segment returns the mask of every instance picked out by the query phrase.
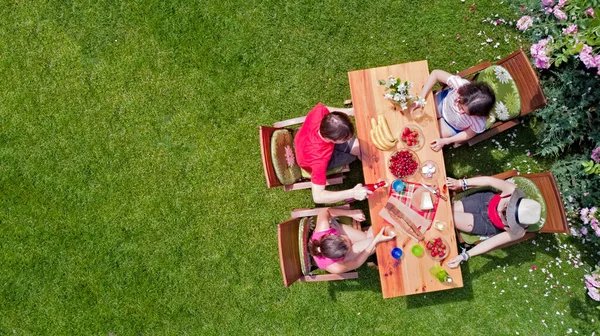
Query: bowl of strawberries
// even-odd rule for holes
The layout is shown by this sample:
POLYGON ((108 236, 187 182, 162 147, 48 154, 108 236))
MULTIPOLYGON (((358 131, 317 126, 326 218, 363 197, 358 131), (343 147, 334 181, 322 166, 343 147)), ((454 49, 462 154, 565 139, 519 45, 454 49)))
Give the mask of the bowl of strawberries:
POLYGON ((428 240, 425 244, 425 248, 428 254, 432 259, 437 260, 441 260, 447 257, 449 253, 449 246, 445 239, 441 237, 435 237, 428 240))
POLYGON ((395 152, 390 158, 388 167, 391 173, 396 177, 400 179, 412 176, 418 169, 419 165, 419 161, 417 156, 412 150, 406 149, 395 152))
POLYGON ((402 144, 406 147, 413 150, 418 150, 422 148, 424 144, 424 137, 422 132, 420 128, 416 125, 408 124, 402 130, 400 137, 402 144))

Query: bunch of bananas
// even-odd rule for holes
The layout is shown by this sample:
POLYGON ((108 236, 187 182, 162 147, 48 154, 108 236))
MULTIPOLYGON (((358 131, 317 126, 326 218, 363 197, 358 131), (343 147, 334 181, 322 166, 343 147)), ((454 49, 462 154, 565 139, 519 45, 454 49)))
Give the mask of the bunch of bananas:
POLYGON ((383 114, 378 114, 378 122, 372 117, 371 122, 372 127, 370 133, 371 139, 376 148, 380 150, 384 151, 392 149, 396 145, 397 140, 392 134, 389 127, 388 123, 383 114))

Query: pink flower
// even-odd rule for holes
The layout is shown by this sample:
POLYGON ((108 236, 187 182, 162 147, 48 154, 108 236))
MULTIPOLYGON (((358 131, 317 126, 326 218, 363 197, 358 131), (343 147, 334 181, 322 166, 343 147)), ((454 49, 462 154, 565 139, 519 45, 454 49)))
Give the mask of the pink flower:
POLYGON ((600 147, 596 147, 592 152, 591 157, 594 161, 596 163, 600 163, 600 147))
POLYGON ((597 212, 597 207, 594 206, 590 208, 589 211, 590 214, 593 215, 597 212))
POLYGON ((285 147, 285 157, 288 167, 290 167, 294 166, 295 162, 295 157, 293 149, 289 145, 285 147))
POLYGON ((600 301, 600 294, 597 288, 589 288, 588 290, 588 294, 592 299, 596 301, 600 301))
POLYGON ((545 9, 545 13, 548 14, 554 13, 553 12, 553 11, 552 7, 548 7, 545 9))
POLYGON ((529 16, 522 16, 517 22, 516 26, 518 30, 524 31, 531 27, 533 23, 533 19, 529 16))
POLYGON ((545 46, 548 44, 549 38, 548 36, 546 39, 543 39, 539 41, 531 46, 530 50, 532 57, 536 58, 540 56, 545 56, 546 54, 545 46))
POLYGON ((589 213, 589 209, 587 208, 582 208, 580 211, 580 215, 582 220, 585 220, 582 218, 587 217, 588 213, 589 213))
POLYGON ((585 235, 584 236, 588 234, 588 230, 586 226, 583 226, 581 229, 581 234, 585 235))
POLYGON ((541 69, 548 69, 550 66, 550 59, 546 56, 545 55, 535 59, 535 66, 541 69))
POLYGON ((564 7, 567 1, 568 0, 559 0, 558 5, 556 5, 560 8, 564 7))
POLYGON ((592 7, 588 8, 584 13, 588 16, 592 16, 590 17, 595 18, 594 11, 595 10, 592 7))
POLYGON ((542 7, 549 7, 553 6, 554 2, 553 0, 542 0, 541 3, 542 7))
POLYGON ((563 20, 567 19, 567 15, 562 11, 560 10, 558 6, 555 6, 553 10, 554 15, 557 19, 562 20, 563 20))
POLYGON ((592 54, 592 47, 591 47, 586 44, 584 44, 583 48, 579 54, 580 59, 588 69, 594 67, 598 67, 597 58, 593 55, 592 54))
POLYGON ((594 230, 597 237, 600 237, 600 227, 598 225, 598 219, 594 218, 591 219, 590 224, 594 230))
POLYGON ((573 33, 577 33, 578 29, 578 26, 575 24, 571 24, 566 28, 562 30, 564 31, 562 31, 564 35, 572 34, 573 33))
POLYGON ((537 266, 535 265, 533 265, 532 268, 533 271, 536 271, 537 270, 537 266))
POLYGON ((600 288, 600 276, 599 276, 595 274, 588 275, 590 274, 585 274, 584 277, 586 281, 586 287, 589 288, 593 287, 598 288, 600 288))

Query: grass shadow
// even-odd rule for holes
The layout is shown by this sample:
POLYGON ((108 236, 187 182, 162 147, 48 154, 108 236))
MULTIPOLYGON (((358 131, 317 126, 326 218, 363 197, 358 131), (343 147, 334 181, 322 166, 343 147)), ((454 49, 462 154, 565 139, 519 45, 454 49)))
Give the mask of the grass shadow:
POLYGON ((339 281, 330 281, 328 285, 328 290, 329 296, 332 301, 336 301, 337 293, 349 291, 364 291, 366 290, 374 292, 381 293, 381 287, 378 268, 370 266, 365 264, 358 269, 357 271, 359 275, 358 279, 339 281))
POLYGON ((525 123, 492 137, 473 146, 466 144, 456 149, 448 148, 444 148, 444 156, 447 173, 447 175, 455 177, 483 175, 490 175, 517 168, 523 173, 540 171, 550 169, 553 159, 549 158, 537 157, 533 160, 527 153, 533 153, 536 146, 537 136, 527 117, 525 123))

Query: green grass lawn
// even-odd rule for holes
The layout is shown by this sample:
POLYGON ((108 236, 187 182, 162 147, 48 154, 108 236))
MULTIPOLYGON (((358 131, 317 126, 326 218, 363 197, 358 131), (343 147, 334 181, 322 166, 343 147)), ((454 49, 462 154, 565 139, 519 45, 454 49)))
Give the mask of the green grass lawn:
MULTIPOLYGON (((337 106, 350 97, 347 71, 425 59, 431 67, 454 71, 508 54, 522 44, 512 26, 491 24, 487 18, 513 20, 519 17, 502 1, 481 0, 472 5, 458 1, 330 1, 315 3, 300 1, 4 1, 0 7, 0 335, 300 334, 468 334, 527 335, 590 334, 599 328, 599 313, 585 293, 582 275, 593 262, 578 252, 578 242, 550 235, 475 259, 463 268, 464 288, 430 294, 382 300, 378 271, 365 266, 359 269, 360 279, 340 282, 302 283, 284 289, 278 261, 276 224, 287 219, 292 208, 314 207, 309 190, 290 192, 266 189, 259 152, 258 126, 302 115, 318 102, 337 106), (583 262, 579 269, 572 266, 574 258, 583 262)), ((473 148, 460 148, 446 153, 448 171, 454 176, 497 173, 517 166, 522 172, 546 170, 551 163, 526 155, 535 151, 535 126, 527 120, 526 124, 473 148)), ((356 168, 346 187, 362 181, 356 168)))

